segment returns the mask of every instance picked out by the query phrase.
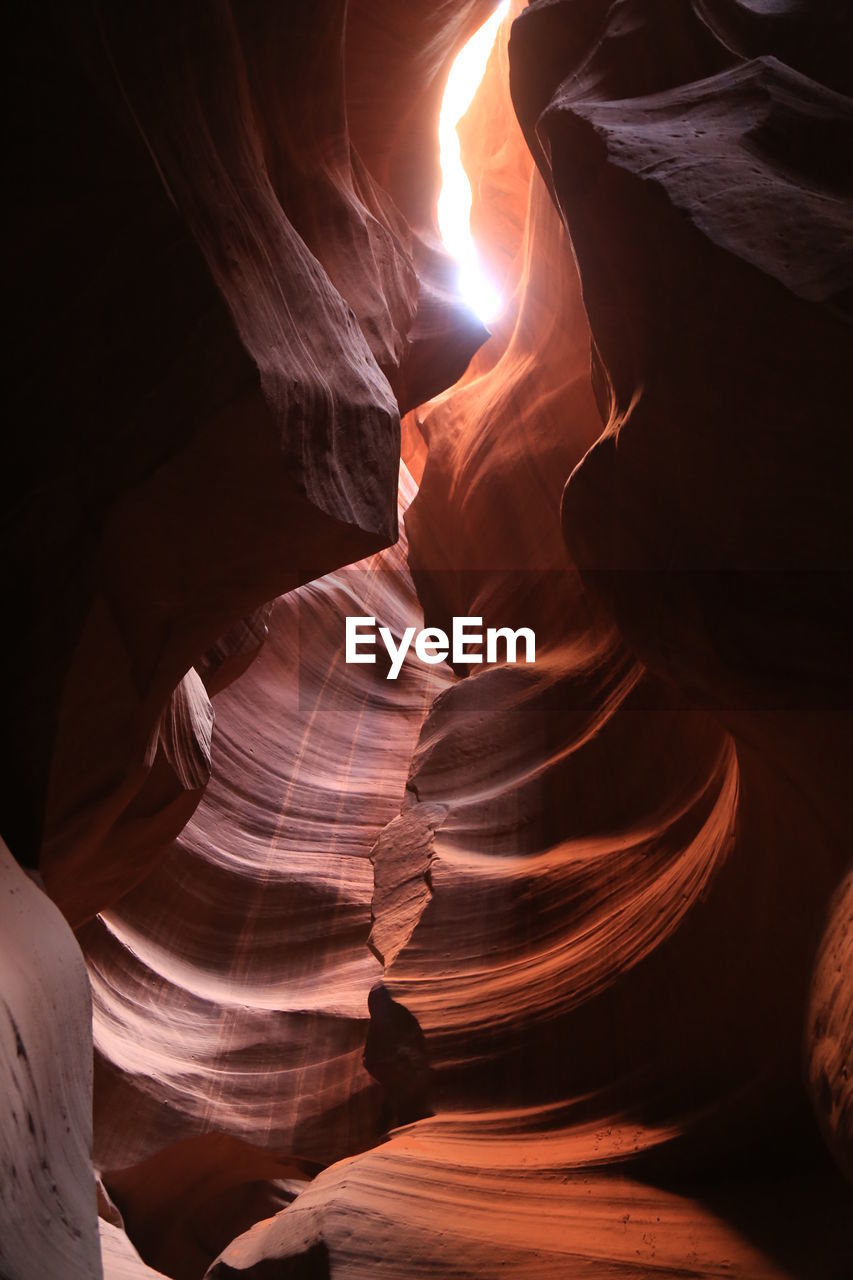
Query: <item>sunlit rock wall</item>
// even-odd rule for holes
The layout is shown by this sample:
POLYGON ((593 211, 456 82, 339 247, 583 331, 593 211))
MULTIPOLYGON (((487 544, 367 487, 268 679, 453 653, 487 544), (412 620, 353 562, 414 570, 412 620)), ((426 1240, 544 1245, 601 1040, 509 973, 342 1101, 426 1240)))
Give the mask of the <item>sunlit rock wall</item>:
POLYGON ((29 621, 8 631, 10 760, 3 832, 75 926, 90 974, 64 921, 13 862, 4 914, 4 1061, 14 1113, 3 1120, 0 1273, 18 1276, 300 1276, 363 1278, 620 1275, 844 1276, 853 1266, 851 1163, 850 769, 848 439, 845 376, 850 361, 849 18, 838 6, 640 0, 516 2, 460 134, 474 193, 473 231, 508 304, 489 337, 461 304, 435 232, 437 110, 450 61, 491 5, 322 4, 63 7, 17 18, 12 79, 21 104, 9 164, 23 200, 16 230, 10 591, 29 621), (371 613, 396 633, 463 614, 537 632, 537 664, 405 665, 398 681, 343 660, 344 616, 371 613))
MULTIPOLYGON (((414 229, 353 148, 344 89, 367 53, 344 41, 346 5, 335 0, 321 5, 147 5, 141 10, 73 4, 17 16, 12 44, 19 95, 10 154, 10 178, 25 195, 17 209, 11 300, 19 320, 9 408, 16 426, 10 467, 18 496, 10 505, 9 580, 30 620, 26 639, 10 628, 10 668, 17 672, 8 726, 15 770, 4 823, 18 858, 40 863, 50 890, 75 925, 83 922, 135 881, 185 823, 209 773, 209 712, 188 668, 246 615, 281 592, 395 539, 399 393, 413 378, 418 400, 452 382, 485 335, 439 285, 448 271, 435 244, 425 266, 414 229), (424 384, 417 318, 426 313, 432 372, 424 384)), ((409 76, 409 90, 434 83, 466 28, 460 18, 429 62, 409 76)))
MULTIPOLYGON (((514 1274, 550 1278, 586 1273, 842 1274, 852 1261, 848 1191, 818 1139, 811 1102, 839 1160, 849 1139, 849 901, 837 895, 813 979, 814 950, 849 850, 842 781, 850 764, 843 605, 851 542, 840 517, 845 500, 822 446, 803 442, 827 413, 830 457, 849 458, 840 399, 850 210, 836 181, 848 104, 833 91, 745 55, 791 36, 792 16, 766 24, 742 10, 749 49, 704 6, 534 4, 514 30, 509 58, 516 109, 540 172, 531 178, 508 122, 499 54, 462 130, 485 255, 513 302, 460 384, 405 420, 404 443, 423 478, 406 518, 410 565, 428 622, 445 627, 453 613, 537 628, 536 670, 470 667, 431 707, 412 760, 405 806, 377 843, 373 938, 385 941, 383 988, 416 1022, 397 1017, 397 1076, 415 1060, 423 1117, 374 1150, 322 1173, 291 1208, 232 1244, 211 1275, 262 1275, 273 1259, 288 1260, 282 1274, 413 1276, 514 1274), (636 204, 628 184, 629 146, 637 146, 636 204), (609 160, 607 125, 629 136, 609 160), (800 285, 811 309, 794 327, 800 285), (629 445, 646 420, 658 435, 629 445), (758 262, 740 266, 747 239, 758 262), (716 295, 733 276, 725 309, 716 295)), ((396 1057, 385 1033, 376 1062, 391 1080, 396 1057)))

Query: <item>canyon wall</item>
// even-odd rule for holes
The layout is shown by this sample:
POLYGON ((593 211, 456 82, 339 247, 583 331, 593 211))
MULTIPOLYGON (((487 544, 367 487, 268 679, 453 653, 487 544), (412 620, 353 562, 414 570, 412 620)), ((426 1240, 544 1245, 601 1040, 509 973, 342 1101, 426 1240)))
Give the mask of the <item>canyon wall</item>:
POLYGON ((515 0, 460 133, 482 257, 507 300, 489 334, 462 303, 435 230, 438 107, 451 60, 493 6, 367 3, 96 6, 79 2, 17 14, 12 48, 15 350, 6 560, 18 625, 8 628, 8 760, 4 855, 2 1063, 11 1102, 2 1137, 0 1275, 422 1278, 695 1275, 841 1277, 851 1266, 853 983, 848 779, 851 771, 849 445, 850 287, 853 272, 851 22, 841 6, 730 0, 515 0), (536 631, 536 663, 421 664, 411 652, 400 673, 344 662, 344 618, 370 614, 396 635, 463 615, 536 631))

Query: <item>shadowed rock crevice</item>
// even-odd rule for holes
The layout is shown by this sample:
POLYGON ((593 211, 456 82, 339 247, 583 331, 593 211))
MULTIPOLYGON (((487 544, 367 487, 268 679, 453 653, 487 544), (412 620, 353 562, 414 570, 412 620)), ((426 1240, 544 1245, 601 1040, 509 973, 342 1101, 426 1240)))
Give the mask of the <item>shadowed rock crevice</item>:
POLYGON ((249 1271, 237 1262, 218 1262, 207 1272, 207 1280, 235 1280, 239 1277, 249 1275, 255 1280, 333 1280, 328 1249, 322 1240, 308 1246, 305 1252, 287 1259, 272 1259, 260 1262, 251 1262, 249 1271))
POLYGON ((364 1060, 365 1067, 384 1089, 383 1111, 386 1130, 413 1122, 433 1113, 430 1103, 431 1077, 425 1037, 416 1019, 408 1009, 393 1000, 385 987, 381 983, 371 991, 368 1002, 371 1019, 365 1047, 364 1060))

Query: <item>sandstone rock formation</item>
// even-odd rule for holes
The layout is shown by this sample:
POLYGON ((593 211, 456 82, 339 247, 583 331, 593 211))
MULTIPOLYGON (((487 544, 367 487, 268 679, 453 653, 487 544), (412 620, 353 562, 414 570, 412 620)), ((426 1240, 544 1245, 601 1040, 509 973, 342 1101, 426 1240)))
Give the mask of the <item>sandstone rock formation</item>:
POLYGON ((489 0, 101 5, 78 1, 14 15, 12 173, 16 202, 8 574, 19 623, 7 629, 10 761, 2 833, 29 876, 3 850, 1 1070, 11 1106, 0 1130, 0 1276, 333 1277, 338 1280, 612 1276, 841 1277, 851 1270, 853 978, 848 779, 851 772, 849 437, 850 297, 853 270, 851 20, 843 5, 747 0, 515 0, 459 136, 474 195, 472 229, 507 305, 489 335, 463 304, 435 229, 438 107, 451 60, 493 7, 489 0), (536 664, 405 662, 400 678, 344 660, 344 617, 372 615, 395 635, 463 615, 536 631, 536 664))
POLYGON ((3 981, 0 1067, 4 1113, 0 1137, 0 1274, 11 1277, 31 1275, 86 1277, 99 1273, 96 1184, 91 1162, 92 1144, 91 1092, 92 1088, 91 1004, 84 962, 69 927, 57 909, 19 867, 4 844, 0 842, 0 897, 3 925, 0 942, 3 981))
POLYGON ((817 956, 812 980, 805 1045, 808 1081, 816 1110, 829 1145, 848 1178, 853 1175, 853 1088, 850 1065, 853 1048, 853 991, 850 980, 853 942, 853 909, 851 903, 853 876, 849 873, 832 900, 817 956))
MULTIPOLYGON (((484 334, 457 306, 444 305, 436 247, 422 269, 409 226, 354 152, 347 129, 342 46, 346 5, 215 7, 96 8, 82 1, 40 15, 20 12, 13 40, 20 88, 11 177, 24 192, 15 234, 24 247, 12 284, 21 337, 12 389, 20 499, 12 510, 10 580, 30 590, 35 642, 13 656, 24 737, 15 743, 17 805, 9 818, 20 858, 40 857, 51 892, 78 925, 121 891, 110 879, 116 843, 141 840, 140 818, 150 823, 149 859, 181 828, 199 791, 158 745, 159 724, 188 666, 246 613, 291 587, 386 544, 396 536, 397 406, 387 379, 414 383, 418 400, 453 379, 484 334), (406 369, 423 364, 416 320, 421 312, 428 350, 453 349, 430 377, 406 369), (33 76, 36 65, 52 69, 49 94, 33 76), (61 298, 65 312, 42 313, 44 295, 61 298), (40 839, 50 762, 52 774, 44 840, 40 839), (312 93, 323 108, 305 114, 312 93), (47 363, 55 374, 33 378, 47 363)), ((453 46, 452 30, 420 78, 434 81, 453 46)), ((127 885, 145 871, 139 863, 124 870, 127 885)))

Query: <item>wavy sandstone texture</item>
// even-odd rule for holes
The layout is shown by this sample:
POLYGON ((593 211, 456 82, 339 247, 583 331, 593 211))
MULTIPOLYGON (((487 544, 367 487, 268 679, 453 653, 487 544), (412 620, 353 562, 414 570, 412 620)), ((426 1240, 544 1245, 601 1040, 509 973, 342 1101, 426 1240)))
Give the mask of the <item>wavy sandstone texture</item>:
POLYGON ((845 5, 774 0, 515 0, 459 136, 474 192, 472 228, 508 304, 489 336, 455 295, 453 268, 436 238, 437 116, 450 60, 491 10, 490 0, 106 5, 74 0, 12 23, 14 243, 8 587, 29 622, 8 628, 10 761, 2 831, 30 876, 2 849, 0 1066, 7 1105, 0 1136, 0 1275, 6 1280, 268 1277, 410 1280, 682 1276, 839 1278, 853 1272, 853 943, 850 855, 850 305, 853 276, 851 21, 845 5), (466 615, 537 632, 536 664, 423 665, 410 654, 396 683, 377 666, 344 663, 344 617, 371 614, 396 634, 466 615))

